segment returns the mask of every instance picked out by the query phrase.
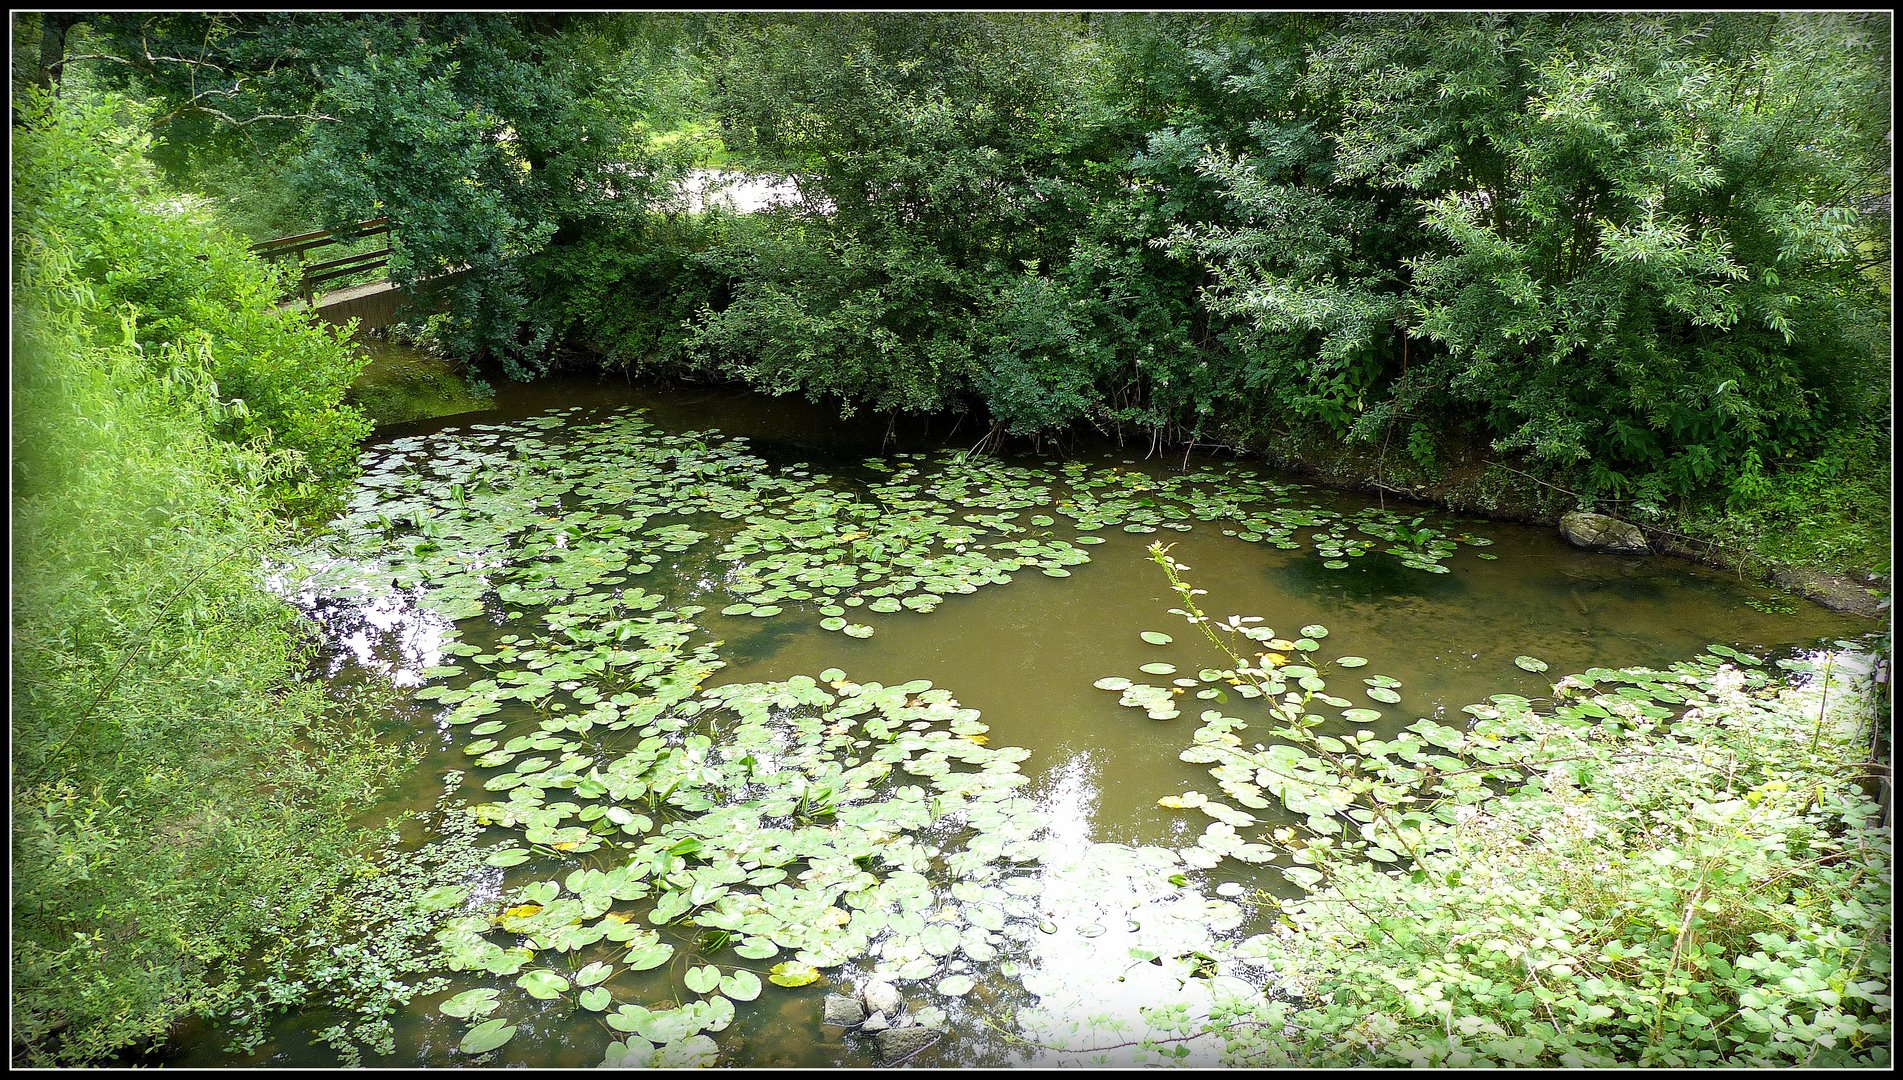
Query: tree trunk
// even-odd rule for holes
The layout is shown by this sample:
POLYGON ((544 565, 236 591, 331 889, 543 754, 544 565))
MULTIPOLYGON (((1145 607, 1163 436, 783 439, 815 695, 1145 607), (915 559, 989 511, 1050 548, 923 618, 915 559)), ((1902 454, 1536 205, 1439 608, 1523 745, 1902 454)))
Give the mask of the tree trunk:
POLYGON ((54 93, 58 92, 59 73, 65 58, 67 32, 80 18, 79 14, 49 12, 41 15, 41 37, 39 65, 35 81, 38 86, 54 93))

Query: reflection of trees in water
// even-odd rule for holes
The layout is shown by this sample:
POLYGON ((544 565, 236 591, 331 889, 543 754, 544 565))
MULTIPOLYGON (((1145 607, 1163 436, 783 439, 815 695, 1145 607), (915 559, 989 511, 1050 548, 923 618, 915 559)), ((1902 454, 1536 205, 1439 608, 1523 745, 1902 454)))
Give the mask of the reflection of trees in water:
MULTIPOLYGON (((1325 567, 1322 559, 1311 552, 1291 552, 1267 568, 1267 575, 1277 588, 1294 595, 1385 606, 1396 604, 1458 603, 1473 587, 1456 573, 1433 573, 1408 567, 1393 556, 1377 550, 1347 560, 1350 565, 1336 570, 1325 567)), ((1459 562, 1462 556, 1458 553, 1452 561, 1459 562)))

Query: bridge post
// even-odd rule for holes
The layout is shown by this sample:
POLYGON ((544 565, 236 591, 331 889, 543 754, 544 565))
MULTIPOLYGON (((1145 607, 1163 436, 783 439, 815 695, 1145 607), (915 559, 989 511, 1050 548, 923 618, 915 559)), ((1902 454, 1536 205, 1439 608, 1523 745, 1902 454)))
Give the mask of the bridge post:
POLYGON ((314 291, 309 272, 306 252, 300 249, 296 254, 298 269, 299 292, 307 307, 314 306, 314 291))

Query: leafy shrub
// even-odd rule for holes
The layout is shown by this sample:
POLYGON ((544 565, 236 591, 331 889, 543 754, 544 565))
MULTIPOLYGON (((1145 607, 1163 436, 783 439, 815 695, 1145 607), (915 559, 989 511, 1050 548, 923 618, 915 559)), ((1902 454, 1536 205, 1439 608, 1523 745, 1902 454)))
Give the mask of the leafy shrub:
POLYGON ((692 324, 702 311, 725 308, 728 275, 709 263, 702 254, 730 230, 742 229, 745 223, 716 215, 701 217, 655 215, 625 230, 587 235, 571 243, 552 246, 534 255, 530 274, 537 285, 538 321, 548 326, 556 339, 582 342, 611 367, 636 370, 676 371, 687 366, 686 344, 692 324))
POLYGON ((81 111, 16 134, 19 174, 39 201, 15 222, 12 865, 13 1029, 17 1058, 34 1065, 92 1062, 160 1038, 183 1016, 220 1007, 234 991, 227 971, 276 920, 294 920, 313 898, 306 884, 357 842, 346 820, 405 762, 354 722, 355 706, 298 677, 310 657, 294 611, 261 580, 266 560, 290 535, 268 493, 321 502, 319 463, 342 459, 354 436, 321 428, 332 393, 322 381, 350 367, 336 344, 290 316, 241 309, 269 302, 261 270, 175 220, 138 205, 129 139, 114 134, 102 111, 81 111), (171 323, 180 341, 144 340, 127 297, 137 295, 171 323), (224 398, 233 384, 255 385, 276 407, 246 412, 224 398), (192 286, 173 294, 153 265, 176 267, 192 286), (308 393, 292 375, 301 361, 321 389, 308 393), (239 288, 228 299, 198 294, 221 280, 239 288), (195 266, 201 241, 224 278, 195 266), (216 327, 235 324, 247 359, 216 327))
POLYGON ((346 334, 301 312, 275 307, 282 288, 270 270, 249 254, 241 240, 213 231, 199 202, 162 193, 142 152, 151 141, 119 121, 123 102, 55 103, 38 95, 29 98, 14 142, 15 260, 23 238, 71 253, 74 278, 92 290, 84 319, 91 341, 117 345, 129 326, 133 344, 157 376, 203 370, 209 377, 207 414, 218 437, 264 451, 272 461, 274 495, 286 506, 314 510, 335 494, 328 486, 356 475, 356 446, 370 429, 365 418, 340 402, 367 360, 346 334))
MULTIPOLYGON (((1869 260, 1860 240, 1882 232, 1870 199, 1883 190, 1887 99, 1870 65, 1884 63, 1886 27, 1857 16, 1386 16, 1344 19, 1317 38, 1298 78, 1237 80, 1269 115, 1292 98, 1302 104, 1300 121, 1229 133, 1236 147, 1205 162, 1249 219, 1178 230, 1217 276, 1216 307, 1249 315, 1265 332, 1318 331, 1314 368, 1335 367, 1386 321, 1406 327, 1422 403, 1482 420, 1497 450, 1517 451, 1595 495, 1651 500, 1709 494, 1763 466, 1812 454, 1827 430, 1856 421, 1885 350, 1873 335, 1885 306, 1862 273, 1869 260), (1262 139, 1270 127, 1311 138, 1280 142, 1262 139)), ((1395 377, 1398 357, 1387 348, 1365 358, 1395 377)))

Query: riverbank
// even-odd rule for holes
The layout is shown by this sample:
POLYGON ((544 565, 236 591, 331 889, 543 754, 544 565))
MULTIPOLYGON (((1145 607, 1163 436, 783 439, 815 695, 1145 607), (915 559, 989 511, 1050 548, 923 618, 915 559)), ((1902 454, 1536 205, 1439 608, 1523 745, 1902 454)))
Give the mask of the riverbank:
MULTIPOLYGON (((1887 462, 1882 477, 1852 475, 1842 478, 1835 492, 1813 492, 1801 503, 1749 519, 1725 513, 1722 508, 1658 512, 1646 517, 1615 506, 1601 510, 1638 526, 1654 553, 1729 571, 1833 610, 1873 619, 1888 619, 1892 582, 1887 538, 1891 530, 1886 504, 1881 521, 1842 520, 1844 503, 1887 504, 1887 462), (1846 541, 1825 534, 1831 528, 1852 536, 1846 541)), ((1584 498, 1536 476, 1526 469, 1474 447, 1444 447, 1439 458, 1447 464, 1436 474, 1428 474, 1402 457, 1287 437, 1264 440, 1254 456, 1325 486, 1409 501, 1497 520, 1557 527, 1562 515, 1590 505, 1584 498)))

